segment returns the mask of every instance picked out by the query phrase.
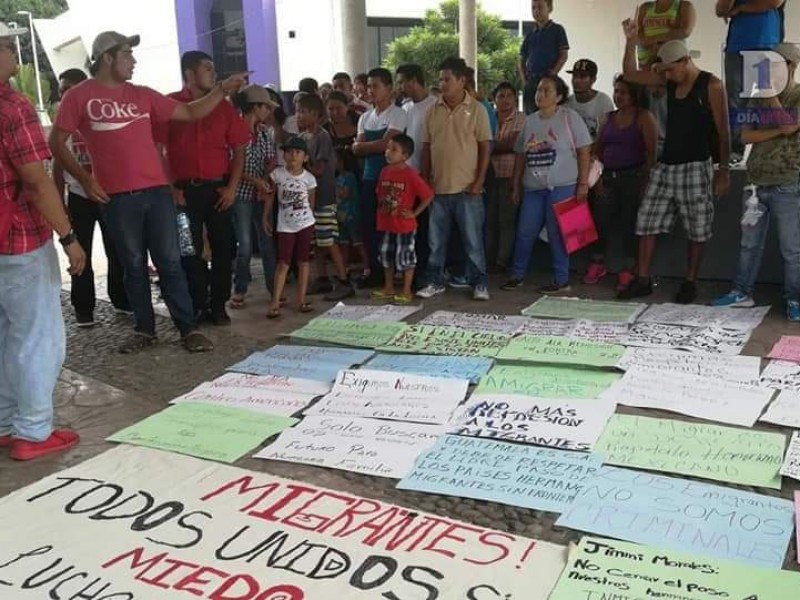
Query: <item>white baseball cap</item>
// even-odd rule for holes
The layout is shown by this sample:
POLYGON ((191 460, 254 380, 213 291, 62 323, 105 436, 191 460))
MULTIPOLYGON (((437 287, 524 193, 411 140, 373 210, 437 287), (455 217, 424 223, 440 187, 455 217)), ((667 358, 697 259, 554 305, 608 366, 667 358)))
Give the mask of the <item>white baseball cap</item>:
POLYGON ((17 28, 13 29, 9 27, 6 23, 0 22, 0 37, 17 37, 26 34, 29 30, 26 28, 17 28))
POLYGON ((685 41, 681 40, 670 40, 662 45, 659 49, 657 55, 661 62, 661 64, 665 66, 683 59, 690 57, 690 52, 685 41))

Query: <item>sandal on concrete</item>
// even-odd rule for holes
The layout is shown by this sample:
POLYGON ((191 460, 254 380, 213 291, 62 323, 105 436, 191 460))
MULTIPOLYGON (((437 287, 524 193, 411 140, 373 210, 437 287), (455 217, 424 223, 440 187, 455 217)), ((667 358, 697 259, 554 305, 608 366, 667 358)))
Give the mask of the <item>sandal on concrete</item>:
POLYGON ((310 303, 303 303, 298 307, 298 311, 301 313, 308 313, 313 312, 314 308, 313 307, 310 303))
POLYGON ((212 351, 214 348, 213 342, 199 331, 192 331, 182 338, 182 344, 186 350, 192 353, 199 353, 212 351))

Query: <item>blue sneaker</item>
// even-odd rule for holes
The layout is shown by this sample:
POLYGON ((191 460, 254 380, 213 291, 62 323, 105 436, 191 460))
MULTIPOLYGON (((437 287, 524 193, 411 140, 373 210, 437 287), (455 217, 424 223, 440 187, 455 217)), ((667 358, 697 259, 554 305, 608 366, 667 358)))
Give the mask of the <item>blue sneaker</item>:
POLYGON ((712 306, 719 307, 734 307, 747 308, 755 306, 753 298, 737 290, 733 290, 730 292, 722 296, 715 298, 712 302, 712 306))
POLYGON ((448 286, 453 289, 471 289, 472 287, 464 276, 454 276, 448 281, 448 286))
POLYGON ((789 300, 787 303, 787 319, 791 322, 800 322, 800 302, 793 300, 789 300))

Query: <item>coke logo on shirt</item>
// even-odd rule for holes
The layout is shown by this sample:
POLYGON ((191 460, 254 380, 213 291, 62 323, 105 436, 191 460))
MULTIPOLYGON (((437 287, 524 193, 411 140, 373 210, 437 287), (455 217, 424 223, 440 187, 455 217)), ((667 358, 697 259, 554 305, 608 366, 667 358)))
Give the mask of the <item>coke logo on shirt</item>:
POLYGON ((92 129, 97 130, 113 130, 120 129, 140 119, 149 119, 149 113, 142 114, 137 104, 133 103, 120 103, 116 101, 105 99, 92 99, 87 102, 86 106, 88 115, 92 123, 92 129), (127 121, 119 121, 123 119, 127 119, 127 121), (107 121, 117 121, 110 123, 107 121))

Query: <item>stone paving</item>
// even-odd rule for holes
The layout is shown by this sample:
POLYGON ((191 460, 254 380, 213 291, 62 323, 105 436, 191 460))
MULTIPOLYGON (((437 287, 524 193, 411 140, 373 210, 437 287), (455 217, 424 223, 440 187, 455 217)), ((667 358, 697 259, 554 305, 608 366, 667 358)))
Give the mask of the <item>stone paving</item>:
MULTIPOLYGON (((115 348, 131 333, 131 318, 114 314, 109 302, 99 301, 95 317, 99 324, 92 329, 77 329, 67 293, 62 297, 68 334, 68 357, 55 398, 58 424, 78 428, 83 438, 81 445, 65 455, 28 464, 15 464, 0 454, 0 496, 53 472, 75 464, 112 447, 103 440, 107 435, 163 408, 170 399, 222 373, 226 367, 253 352, 287 340, 280 337, 305 323, 311 317, 294 312, 290 304, 281 320, 266 320, 266 294, 262 285, 250 295, 245 310, 232 312, 233 326, 226 328, 206 327, 217 348, 212 354, 190 355, 179 346, 177 334, 168 319, 157 315, 160 344, 153 349, 134 356, 119 355, 115 348)), ((304 481, 463 520, 469 523, 562 544, 579 539, 580 533, 553 527, 554 514, 479 501, 394 490, 395 480, 307 466, 247 458, 237 462, 237 466, 304 481)), ((534 291, 545 279, 537 276, 518 292, 498 291, 499 279, 491 280, 492 302, 481 304, 472 301, 465 292, 450 290, 444 295, 425 302, 424 309, 408 320, 416 321, 435 310, 449 310, 514 314, 538 297, 534 291)), ((754 334, 743 353, 764 356, 781 334, 800 333, 800 326, 788 324, 783 317, 780 289, 768 288, 759 291, 759 301, 776 303, 769 316, 754 334)), ((613 297, 611 276, 602 285, 589 288, 577 285, 574 295, 602 299, 613 297)), ((670 280, 658 287, 650 302, 668 302, 679 284, 670 280)), ((727 289, 725 283, 702 284, 700 303, 727 289)), ((786 479, 782 490, 757 490, 762 493, 789 497, 797 483, 786 479)), ((797 568, 794 546, 787 556, 786 567, 797 568)), ((317 315, 331 305, 315 296, 317 315)), ((648 410, 649 415, 683 419, 678 415, 648 410)), ((778 427, 759 423, 757 429, 788 432, 778 427)), ((349 302, 367 303, 366 292, 360 292, 360 297, 349 302)), ((641 414, 637 409, 621 408, 620 413, 641 414)))

